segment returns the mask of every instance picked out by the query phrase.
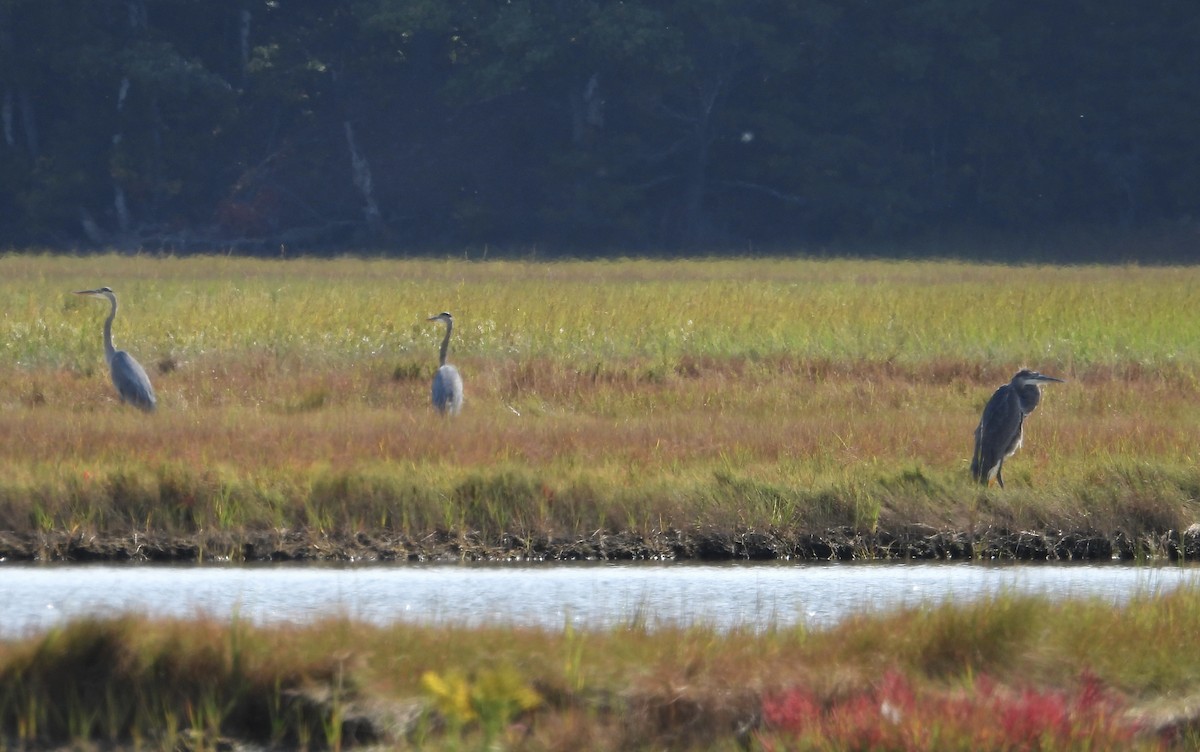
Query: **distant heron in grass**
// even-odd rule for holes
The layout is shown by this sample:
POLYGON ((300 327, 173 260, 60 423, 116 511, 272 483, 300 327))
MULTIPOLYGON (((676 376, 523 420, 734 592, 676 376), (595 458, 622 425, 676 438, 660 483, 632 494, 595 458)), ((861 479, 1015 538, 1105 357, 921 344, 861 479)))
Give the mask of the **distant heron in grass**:
POLYGON ((117 313, 118 305, 114 292, 107 286, 92 290, 78 291, 74 294, 106 299, 111 303, 111 311, 104 323, 103 329, 106 361, 109 367, 112 381, 123 401, 148 413, 156 409, 156 397, 148 376, 142 366, 127 352, 115 349, 112 340, 112 324, 117 313))
POLYGON ((453 316, 446 311, 432 317, 427 321, 443 321, 446 325, 446 332, 440 347, 440 364, 432 383, 432 403, 439 413, 455 415, 460 412, 463 402, 463 384, 462 379, 456 367, 446 362, 449 343, 453 327, 453 316))
POLYGON ((981 420, 975 431, 975 448, 971 466, 972 475, 979 482, 987 486, 994 477, 1003 489, 1002 467, 1006 458, 1014 454, 1022 445, 1024 421, 1038 405, 1041 399, 1041 384, 1049 382, 1063 383, 1062 379, 1043 375, 1028 369, 1020 369, 1008 383, 998 388, 985 407, 981 420))

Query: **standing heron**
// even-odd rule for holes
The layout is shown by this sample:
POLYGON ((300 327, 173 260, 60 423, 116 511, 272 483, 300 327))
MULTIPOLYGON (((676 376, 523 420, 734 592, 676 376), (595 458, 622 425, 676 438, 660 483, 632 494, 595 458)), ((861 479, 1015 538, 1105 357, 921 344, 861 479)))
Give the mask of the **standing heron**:
POLYGON ((453 327, 453 316, 448 312, 443 312, 435 316, 429 317, 427 321, 443 321, 446 325, 446 332, 440 347, 440 364, 432 383, 432 403, 439 413, 455 415, 460 412, 463 402, 463 384, 462 379, 456 367, 446 362, 449 343, 453 327))
POLYGON ((1003 489, 1002 467, 1005 459, 1015 453, 1022 446, 1024 420, 1038 405, 1041 399, 1040 384, 1048 382, 1063 383, 1062 379, 1043 375, 1029 369, 1021 369, 1013 377, 1009 383, 998 388, 988 402, 983 412, 981 420, 975 431, 975 448, 971 466, 972 475, 979 482, 987 486, 994 477, 1003 489))
POLYGON ((127 352, 115 349, 112 340, 112 324, 117 312, 118 304, 114 293, 108 286, 92 290, 78 291, 74 294, 106 299, 111 303, 111 311, 104 323, 103 329, 106 361, 110 369, 111 378, 122 400, 146 412, 153 412, 156 407, 156 397, 148 376, 142 366, 127 352))

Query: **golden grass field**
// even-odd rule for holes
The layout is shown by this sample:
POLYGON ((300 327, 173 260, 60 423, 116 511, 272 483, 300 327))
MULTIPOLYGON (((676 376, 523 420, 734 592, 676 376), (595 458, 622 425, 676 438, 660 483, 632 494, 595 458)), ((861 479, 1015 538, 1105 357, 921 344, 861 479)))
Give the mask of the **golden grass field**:
MULTIPOLYGON (((1 257, 0 543, 60 536, 84 539, 136 534, 185 539, 214 529, 235 543, 207 555, 238 557, 236 541, 255 532, 472 536, 486 543, 510 534, 571 539, 603 531, 649 537, 672 530, 735 536, 754 532, 1064 530, 1152 541, 1195 524, 1200 498, 1200 267, 985 266, 961 263, 783 259, 573 262, 13 256, 1 257), (1061 377, 1028 423, 1024 448, 1006 464, 1007 489, 982 489, 967 478, 972 433, 987 397, 1022 365, 1061 377), (119 403, 105 370, 100 332, 106 305, 70 293, 105 285, 122 301, 113 336, 147 367, 160 407, 149 417, 119 403), (458 321, 450 353, 466 382, 467 406, 455 420, 435 415, 428 394, 442 330, 424 319, 444 309, 458 321)), ((1200 590, 1188 587, 1172 595, 1146 593, 1122 608, 1102 602, 1015 597, 856 617, 836 627, 718 633, 710 628, 650 629, 641 624, 597 632, 361 625, 340 618, 295 628, 130 617, 90 621, 0 644, 0 749, 230 749, 245 741, 272 749, 338 749, 369 741, 387 749, 806 749, 1003 750, 1196 749, 1200 743, 1200 590)))
POLYGON ((1200 483, 1196 438, 1200 408, 1200 269, 1190 267, 992 266, 961 263, 783 259, 537 263, 358 259, 273 261, 212 257, 10 255, 0 259, 1 342, 5 343, 0 402, 0 530, 101 534, 300 529, 327 533, 387 530, 414 537, 430 532, 578 536, 598 530, 648 535, 665 530, 769 531, 874 530, 917 525, 936 530, 1027 527, 1152 537, 1196 523, 1200 483), (1027 426, 1025 447, 1005 465, 1008 490, 982 490, 967 477, 973 431, 987 397, 1022 365, 1068 380, 1051 387, 1027 426), (100 331, 108 305, 70 291, 113 286, 121 301, 113 338, 146 366, 159 395, 159 411, 150 417, 120 404, 106 374, 100 331), (457 320, 450 356, 467 383, 464 414, 445 421, 428 404, 442 327, 426 317, 449 309, 457 320))

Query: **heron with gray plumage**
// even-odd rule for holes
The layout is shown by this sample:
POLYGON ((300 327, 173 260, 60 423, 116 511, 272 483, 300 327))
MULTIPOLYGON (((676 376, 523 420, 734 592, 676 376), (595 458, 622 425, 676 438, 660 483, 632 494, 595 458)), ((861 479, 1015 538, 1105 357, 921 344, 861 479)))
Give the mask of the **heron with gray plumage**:
POLYGON ((113 291, 107 286, 92 290, 77 291, 75 294, 108 300, 112 306, 103 328, 106 361, 109 367, 112 380, 122 400, 146 412, 153 412, 156 407, 156 397, 148 376, 142 366, 127 352, 115 349, 112 339, 112 325, 118 309, 117 299, 113 291))
POLYGON ((998 388, 985 406, 980 423, 975 431, 975 447, 971 467, 973 478, 986 486, 994 477, 1003 489, 1002 467, 1006 458, 1013 455, 1022 445, 1024 421, 1038 405, 1041 399, 1041 385, 1050 382, 1063 383, 1063 379, 1043 375, 1029 369, 1022 369, 1013 376, 1010 382, 998 388))
POLYGON ((427 321, 443 321, 446 325, 446 332, 440 347, 440 365, 434 376, 432 387, 432 404, 440 414, 456 415, 460 412, 463 402, 463 384, 461 376, 455 366, 447 363, 448 348, 453 326, 453 316, 448 312, 443 312, 435 316, 429 317, 427 321))

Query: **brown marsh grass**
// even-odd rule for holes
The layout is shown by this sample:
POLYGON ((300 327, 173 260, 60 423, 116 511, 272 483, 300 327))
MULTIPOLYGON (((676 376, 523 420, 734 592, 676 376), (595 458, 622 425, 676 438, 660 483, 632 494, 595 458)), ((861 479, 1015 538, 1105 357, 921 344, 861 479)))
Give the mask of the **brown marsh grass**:
POLYGON ((120 534, 141 529, 181 535, 200 529, 391 529, 414 535, 449 529, 586 534, 598 529, 646 534, 665 529, 767 530, 1023 527, 1159 534, 1195 523, 1200 484, 1195 441, 1200 413, 1200 272, 1194 268, 985 266, 946 262, 747 260, 530 263, 360 259, 271 261, 224 258, 9 256, 0 259, 0 336, 9 354, 0 364, 0 530, 120 534), (979 489, 966 479, 973 427, 990 392, 1024 364, 1061 377, 1027 426, 1025 447, 1006 465, 1007 491, 979 489), (103 307, 68 292, 108 283, 121 298, 114 338, 147 366, 160 397, 159 413, 148 417, 120 406, 105 372, 100 341, 103 307), (441 330, 423 319, 449 309, 459 322, 450 354, 466 380, 467 408, 456 420, 441 420, 428 406, 428 389, 441 330))

